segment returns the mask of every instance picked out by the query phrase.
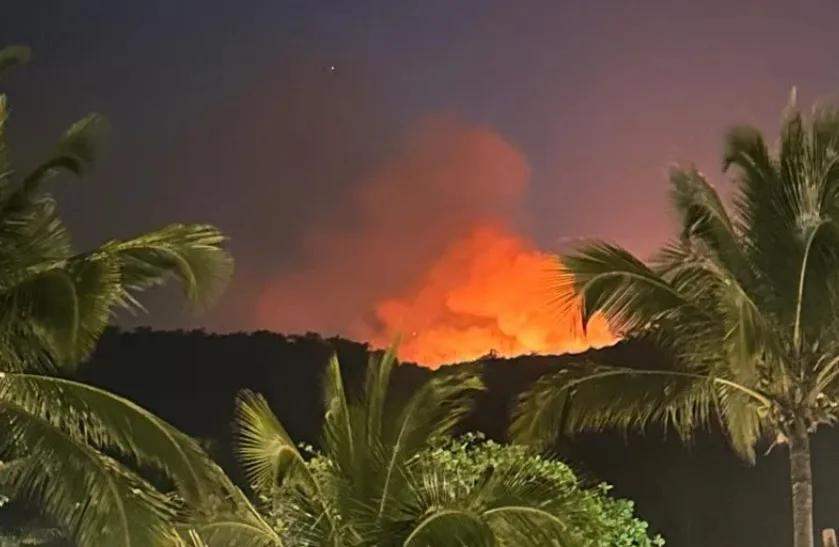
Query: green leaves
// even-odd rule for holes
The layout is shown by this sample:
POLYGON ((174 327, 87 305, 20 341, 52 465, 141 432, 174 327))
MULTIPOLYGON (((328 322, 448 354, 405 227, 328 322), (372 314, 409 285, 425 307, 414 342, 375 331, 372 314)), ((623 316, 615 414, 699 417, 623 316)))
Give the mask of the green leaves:
MULTIPOLYGON (((59 363, 67 369, 87 358, 118 307, 141 307, 137 298, 142 290, 163 284, 173 277, 181 283, 188 299, 197 311, 206 308, 220 295, 232 273, 232 259, 223 247, 224 237, 215 227, 172 225, 163 229, 130 239, 110 241, 91 252, 65 258, 42 256, 40 263, 34 256, 30 266, 9 272, 4 288, 0 279, 0 323, 25 327, 31 334, 33 343, 40 344, 59 363)), ((42 253, 55 239, 36 241, 28 239, 29 252, 42 253)), ((24 248, 13 248, 19 260, 24 248)))
POLYGON ((58 363, 75 364, 86 358, 94 348, 97 340, 110 320, 112 311, 119 303, 119 294, 112 289, 119 286, 119 264, 114 262, 73 261, 69 263, 61 262, 23 279, 0 294, 0 302, 4 302, 6 312, 5 321, 10 324, 26 324, 38 338, 32 343, 40 343, 58 363))
POLYGON ((33 192, 40 189, 42 184, 51 177, 61 172, 65 172, 79 177, 88 173, 95 165, 97 145, 106 130, 106 121, 100 114, 90 114, 73 124, 65 133, 55 148, 43 162, 23 178, 22 183, 19 189, 20 195, 15 199, 23 199, 33 192))
POLYGON ((741 244, 748 251, 753 270, 761 279, 762 304, 783 324, 791 326, 790 335, 799 352, 805 338, 818 338, 818 326, 834 321, 832 312, 835 302, 837 255, 837 223, 839 219, 836 196, 839 191, 839 167, 837 149, 839 142, 839 115, 834 108, 814 109, 811 120, 806 120, 796 107, 787 112, 781 132, 780 149, 776 158, 771 157, 765 144, 757 131, 749 128, 736 128, 728 135, 726 157, 737 172, 738 191, 734 201, 740 218, 741 244))
MULTIPOLYGON (((483 388, 474 371, 437 375, 410 393, 392 392, 396 350, 394 346, 378 358, 371 358, 360 398, 348 397, 337 359, 333 358, 327 367, 324 382, 325 419, 322 440, 324 456, 309 465, 261 396, 246 392, 240 395, 237 405, 237 453, 254 488, 270 504, 274 499, 279 519, 288 526, 286 533, 297 545, 354 545, 397 534, 399 543, 427 544, 425 539, 409 539, 412 529, 403 529, 405 511, 416 511, 416 490, 422 478, 414 472, 417 457, 435 440, 448 436, 472 407, 474 394, 483 388)), ((469 525, 442 518, 420 535, 430 534, 446 521, 445 529, 468 535, 469 525)))
MULTIPOLYGON (((238 397, 236 418, 238 455, 249 477, 279 535, 285 543, 310 547, 392 545, 422 547, 454 544, 478 547, 503 545, 589 547, 650 547, 661 544, 647 535, 646 524, 633 518, 631 503, 605 497, 605 489, 581 490, 573 473, 564 464, 542 458, 522 446, 502 446, 471 436, 455 441, 451 434, 473 406, 475 394, 484 389, 474 368, 437 371, 425 383, 409 391, 402 391, 396 372, 395 346, 370 361, 359 396, 350 398, 336 357, 330 360, 324 374, 325 417, 321 453, 306 461, 262 397, 246 391, 238 397)), ((275 544, 251 518, 220 513, 208 526, 194 526, 209 547, 234 544, 261 546, 275 544), (224 532, 213 539, 208 533, 211 527, 224 532)))
MULTIPOLYGON (((60 173, 82 176, 90 172, 96 161, 96 149, 107 127, 104 118, 96 113, 86 116, 71 126, 43 162, 19 177, 10 164, 5 145, 6 105, 4 96, 0 101, 0 307, 0 352, 4 352, 3 361, 12 364, 35 360, 39 370, 48 370, 58 365, 68 368, 87 357, 118 306, 142 310, 138 293, 174 280, 182 286, 187 299, 196 311, 203 311, 218 298, 232 275, 233 261, 225 247, 226 237, 214 226, 174 224, 126 240, 112 240, 93 250, 79 253, 72 248, 66 228, 57 213, 55 203, 44 187, 46 181, 60 173)), ((26 58, 26 49, 13 48, 0 51, 0 70, 26 58)))
POLYGON ((237 399, 235 419, 237 436, 236 450, 237 454, 251 485, 258 494, 269 497, 275 488, 288 478, 297 479, 296 472, 302 472, 305 483, 314 481, 308 475, 303 457, 262 396, 249 391, 243 391, 237 399))
POLYGON ((208 225, 193 225, 173 224, 130 239, 109 241, 81 258, 94 261, 116 261, 120 267, 121 291, 124 303, 142 307, 136 299, 137 293, 164 284, 172 278, 180 284, 188 301, 196 311, 202 311, 214 304, 225 288, 233 273, 233 261, 231 256, 224 248, 226 237, 215 227, 208 225))
POLYGON ((48 420, 29 413, 26 409, 4 399, 0 404, 0 416, 8 432, 3 438, 3 449, 19 448, 20 443, 38 457, 25 460, 25 464, 11 469, 10 480, 16 494, 35 499, 45 513, 63 525, 77 544, 81 546, 99 545, 103 542, 120 547, 170 545, 174 540, 170 520, 175 514, 166 499, 138 476, 116 462, 58 428, 48 420))
POLYGON ((10 46, 7 46, 0 50, 0 79, 4 76, 7 70, 24 64, 28 62, 31 56, 31 52, 28 47, 20 45, 14 45, 10 46))
POLYGON ((450 439, 426 450, 419 460, 415 476, 422 479, 414 485, 416 504, 405 515, 421 515, 418 520, 400 523, 411 529, 411 539, 420 545, 441 545, 458 538, 465 545, 560 545, 636 547, 649 547, 661 541, 647 536, 646 523, 633 518, 631 502, 606 497, 607 486, 603 485, 591 490, 582 488, 574 474, 564 463, 544 458, 519 445, 500 445, 473 435, 458 439, 450 439))
POLYGON ((747 265, 737 238, 736 228, 717 192, 694 166, 683 169, 675 169, 670 172, 671 192, 671 202, 678 216, 681 232, 679 236, 682 241, 690 241, 701 244, 702 250, 708 253, 726 269, 736 276, 747 273, 747 265))
POLYGON ((650 424, 670 426, 686 439, 691 438, 694 428, 708 423, 714 403, 715 387, 713 380, 698 374, 611 367, 588 368, 566 369, 540 380, 534 388, 522 395, 511 425, 511 433, 517 441, 543 448, 561 432, 571 433, 590 430, 596 431, 610 428, 643 429, 650 424))
MULTIPOLYGON (((48 374, 66 375, 92 352, 97 341, 119 307, 140 308, 139 292, 175 280, 183 286, 186 297, 199 312, 218 297, 232 273, 232 260, 225 247, 225 237, 213 226, 175 224, 126 240, 111 240, 98 248, 80 253, 71 246, 69 234, 44 184, 59 173, 84 176, 94 167, 98 142, 105 129, 105 119, 92 113, 71 126, 43 162, 27 172, 13 169, 6 146, 7 108, 5 96, 0 96, 0 363, 0 424, 6 431, 0 447, 21 458, 18 463, 3 470, 1 479, 19 495, 32 498, 82 547, 105 544, 117 547, 181 545, 173 527, 176 509, 170 500, 133 471, 132 466, 159 472, 174 483, 180 496, 195 507, 202 507, 210 494, 217 495, 215 482, 223 481, 221 473, 194 442, 155 416, 117 395, 48 374)), ((0 51, 0 73, 29 59, 28 49, 16 46, 0 51)))
POLYGON ((560 312, 571 313, 577 298, 583 297, 582 318, 585 325, 596 312, 602 313, 617 332, 628 332, 646 327, 666 314, 671 314, 692 304, 645 264, 620 247, 606 243, 596 243, 587 246, 576 252, 563 257, 553 283, 556 287, 555 304, 560 312))
POLYGON ((278 531, 274 529, 270 523, 266 521, 240 489, 229 480, 222 470, 218 469, 218 478, 222 491, 226 496, 222 503, 209 507, 203 507, 201 512, 191 514, 186 523, 182 523, 178 528, 183 547, 206 547, 235 545, 245 547, 283 547, 283 542, 278 531))
MULTIPOLYGON (((45 420, 76 442, 99 449, 113 450, 140 464, 165 471, 177 484, 182 495, 192 502, 199 502, 208 492, 216 478, 207 456, 193 440, 159 418, 126 399, 98 388, 66 379, 21 373, 4 373, 0 379, 0 401, 11 401, 34 418, 45 420)), ((28 453, 30 447, 24 446, 28 453)))
POLYGON ((577 511, 569 505, 567 492, 560 485, 535 475, 533 461, 500 459, 489 463, 472 475, 466 465, 439 466, 433 452, 422 464, 416 475, 422 482, 414 486, 417 504, 411 513, 425 516, 414 524, 405 545, 438 545, 453 541, 472 546, 512 545, 535 546, 556 543, 567 545, 582 544, 572 541, 570 531, 572 515, 577 511))
POLYGON ((255 524, 239 517, 219 517, 200 525, 195 529, 189 529, 194 535, 193 544, 197 547, 234 545, 238 547, 282 547, 283 543, 278 533, 260 518, 255 524))
POLYGON ((518 438, 544 446, 558 433, 607 428, 643 428, 650 424, 673 428, 687 440, 695 429, 718 419, 736 452, 748 461, 754 461, 756 442, 788 433, 792 418, 804 419, 810 427, 837 421, 835 357, 839 352, 839 204, 839 108, 816 108, 808 118, 793 103, 785 114, 777 153, 770 150, 760 132, 750 127, 733 127, 724 138, 723 169, 737 177, 731 213, 717 192, 693 166, 671 171, 671 204, 679 223, 676 236, 648 265, 618 246, 598 241, 558 259, 562 266, 555 283, 557 300, 569 311, 576 298, 583 301, 583 321, 601 313, 620 334, 654 341, 668 354, 669 363, 631 364, 631 368, 594 366, 571 368, 541 380, 520 401, 512 429, 518 438))
MULTIPOLYGON (((333 355, 330 359, 323 378, 325 411, 322 439, 322 444, 325 451, 333 456, 336 464, 347 463, 352 466, 356 460, 357 450, 365 448, 363 443, 357 447, 357 443, 362 440, 357 438, 358 428, 353 428, 353 418, 358 416, 353 413, 349 405, 337 355, 333 355)), ((384 372, 380 367, 379 374, 383 376, 384 372)))

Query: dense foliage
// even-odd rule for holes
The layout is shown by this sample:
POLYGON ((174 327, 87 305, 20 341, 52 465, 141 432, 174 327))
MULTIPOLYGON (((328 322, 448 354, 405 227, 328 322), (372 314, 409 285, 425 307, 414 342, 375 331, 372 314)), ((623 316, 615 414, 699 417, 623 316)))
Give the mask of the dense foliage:
MULTIPOLYGON (((658 536, 650 537, 647 523, 634 516, 633 501, 609 497, 610 486, 602 483, 590 488, 583 487, 573 471, 563 462, 542 457, 519 445, 505 445, 485 440, 481 434, 471 434, 458 438, 442 439, 419 455, 418 473, 444 477, 453 498, 474 499, 480 496, 490 474, 521 473, 521 480, 547 485, 562 502, 556 515, 569 523, 568 536, 572 544, 587 547, 654 547, 663 545, 664 541, 658 536)), ((273 523, 281 533, 288 545, 295 545, 294 526, 285 524, 294 519, 294 513, 285 510, 296 502, 297 494, 293 487, 283 486, 271 500, 263 500, 273 523)), ((307 462, 312 473, 325 483, 332 466, 328 458, 318 455, 307 462)))
POLYGON ((634 503, 629 500, 613 498, 607 494, 612 488, 603 482, 591 488, 584 488, 570 467, 558 460, 543 457, 520 445, 505 445, 483 440, 482 435, 468 435, 461 439, 448 440, 440 446, 430 450, 423 465, 430 469, 443 469, 452 476, 452 482, 458 484, 457 488, 464 492, 475 492, 481 485, 490 469, 498 472, 507 469, 521 469, 525 474, 524 480, 540 483, 549 483, 563 494, 559 495, 564 501, 563 514, 558 516, 568 519, 574 544, 595 547, 647 547, 664 545, 660 537, 651 538, 648 532, 648 524, 634 516, 634 503))
POLYGON ((521 447, 504 447, 472 437, 452 441, 451 434, 474 405, 474 395, 482 389, 477 367, 455 371, 439 371, 425 382, 408 390, 393 384, 394 351, 371 358, 359 395, 345 388, 338 361, 334 357, 327 368, 323 388, 325 408, 320 454, 310 459, 297 447, 263 398, 251 392, 242 393, 237 405, 237 454, 262 505, 262 516, 218 513, 204 523, 194 521, 193 528, 209 547, 233 544, 257 547, 281 544, 312 547, 461 545, 479 547, 498 545, 523 546, 558 545, 648 547, 659 542, 646 537, 646 524, 633 518, 631 503, 606 500, 600 490, 582 490, 567 466, 533 455, 521 447))
POLYGON ((839 248, 839 108, 817 107, 807 119, 793 103, 786 114, 777 150, 772 150, 758 130, 750 127, 734 127, 726 137, 723 165, 737 174, 731 212, 712 185, 695 168, 677 169, 671 175, 672 207, 679 221, 678 234, 649 265, 616 245, 598 241, 562 258, 556 280, 560 307, 570 307, 582 295, 585 320, 600 312, 625 336, 651 339, 671 355, 664 368, 645 368, 642 362, 620 367, 584 367, 567 370, 543 381, 523 399, 513 431, 520 438, 544 443, 560 430, 598 430, 609 427, 642 428, 650 422, 670 427, 689 440, 697 428, 720 421, 734 449, 748 461, 754 461, 756 445, 764 441, 789 447, 796 547, 810 547, 813 543, 812 486, 809 437, 818 427, 839 421, 839 248))
MULTIPOLYGON (((14 169, 6 147, 6 98, 0 94, 0 429, 0 454, 5 462, 0 469, 0 482, 10 496, 31 501, 81 547, 107 546, 164 545, 177 539, 171 526, 176 512, 169 499, 136 472, 137 466, 155 470, 171 481, 183 497, 198 503, 215 482, 216 470, 196 443, 167 423, 123 397, 71 379, 77 365, 88 356, 118 309, 143 309, 137 299, 144 290, 172 281, 180 282, 188 299, 200 310, 215 299, 231 274, 232 259, 224 247, 225 237, 213 226, 173 224, 129 239, 111 240, 87 251, 76 250, 45 183, 61 173, 84 175, 95 161, 95 144, 104 123, 99 115, 89 115, 72 126, 44 162, 29 170, 14 169)), ((28 50, 17 47, 0 51, 0 72, 26 60, 28 50)))

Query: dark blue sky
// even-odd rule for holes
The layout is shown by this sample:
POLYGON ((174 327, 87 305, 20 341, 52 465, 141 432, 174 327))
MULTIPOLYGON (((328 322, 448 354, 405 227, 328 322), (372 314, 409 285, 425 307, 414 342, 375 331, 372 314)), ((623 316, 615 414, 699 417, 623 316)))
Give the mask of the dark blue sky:
POLYGON ((62 128, 91 109, 103 112, 111 119, 112 133, 101 168, 88 183, 60 183, 64 209, 82 245, 175 220, 205 220, 220 224, 231 235, 241 270, 229 298, 208 324, 226 328, 242 327, 265 280, 309 268, 299 253, 301 237, 329 221, 350 230, 356 220, 346 200, 395 153, 397 141, 423 118, 443 111, 467 124, 488 125, 524 155, 533 173, 515 216, 518 224, 541 248, 553 249, 561 237, 606 237, 644 253, 667 234, 665 169, 672 160, 695 159, 705 171, 716 176, 720 133, 730 123, 746 121, 774 131, 791 85, 798 85, 804 101, 835 95, 839 85, 835 54, 839 49, 839 4, 832 0, 780 1, 567 0, 281 1, 123 2, 26 0, 4 6, 0 29, 4 41, 28 43, 34 50, 33 62, 3 83, 13 105, 12 142, 24 162, 49 145, 62 128))

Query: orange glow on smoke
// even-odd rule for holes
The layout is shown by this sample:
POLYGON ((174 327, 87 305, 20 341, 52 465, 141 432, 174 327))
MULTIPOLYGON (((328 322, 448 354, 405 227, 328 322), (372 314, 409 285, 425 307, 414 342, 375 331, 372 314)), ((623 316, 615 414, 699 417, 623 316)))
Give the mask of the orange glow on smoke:
POLYGON ((590 348, 613 344, 616 340, 603 317, 595 316, 583 334, 579 315, 559 317, 546 302, 550 297, 546 290, 547 277, 555 266, 554 259, 537 251, 525 241, 498 225, 476 226, 467 237, 454 243, 432 264, 416 290, 409 295, 377 302, 375 315, 384 328, 373 344, 382 346, 401 333, 400 358, 436 368, 443 364, 474 360, 493 352, 500 356, 510 357, 530 353, 553 354, 582 352, 590 348))
POLYGON ((596 317, 589 326, 588 338, 583 335, 578 314, 563 317, 550 307, 546 284, 554 261, 511 227, 520 215, 530 177, 530 168, 525 157, 496 131, 445 116, 427 118, 417 125, 386 163, 356 183, 340 208, 351 213, 347 224, 314 225, 301 236, 302 257, 288 274, 275 276, 261 288, 254 312, 255 327, 289 333, 316 332, 329 336, 337 334, 384 348, 401 335, 400 359, 435 368, 447 364, 477 359, 491 352, 509 357, 530 353, 554 354, 577 352, 615 342, 604 321, 596 317))

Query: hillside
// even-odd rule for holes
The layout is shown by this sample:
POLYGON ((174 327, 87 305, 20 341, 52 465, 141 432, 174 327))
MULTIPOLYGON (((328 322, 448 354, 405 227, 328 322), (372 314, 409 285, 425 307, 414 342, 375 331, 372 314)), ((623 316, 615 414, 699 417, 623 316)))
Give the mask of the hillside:
MULTIPOLYGON (((321 413, 319 379, 324 364, 334 347, 351 382, 359 378, 367 361, 367 346, 343 339, 324 340, 315 334, 288 337, 267 332, 218 335, 197 331, 159 332, 143 329, 131 332, 110 331, 82 373, 86 380, 130 397, 194 436, 211 440, 217 459, 235 474, 229 449, 230 423, 235 392, 246 387, 264 393, 295 439, 316 444, 321 413)), ((674 547, 760 545, 764 547, 786 546, 790 533, 785 450, 775 449, 752 469, 738 461, 715 432, 700 435, 691 449, 657 434, 623 436, 618 433, 588 435, 561 442, 556 450, 585 476, 614 483, 616 494, 635 499, 639 514, 652 523, 674 547)), ((577 356, 525 356, 513 359, 487 359, 481 362, 489 390, 480 399, 477 412, 469 419, 468 429, 479 430, 494 438, 503 438, 509 406, 517 393, 543 373, 585 358, 614 363, 639 363, 662 358, 653 349, 634 343, 627 343, 577 356)), ((817 527, 839 526, 839 504, 831 498, 839 485, 839 474, 834 463, 839 457, 839 432, 823 429, 814 442, 815 455, 817 527)), ((411 384, 432 373, 413 365, 402 365, 395 381, 411 384)))

